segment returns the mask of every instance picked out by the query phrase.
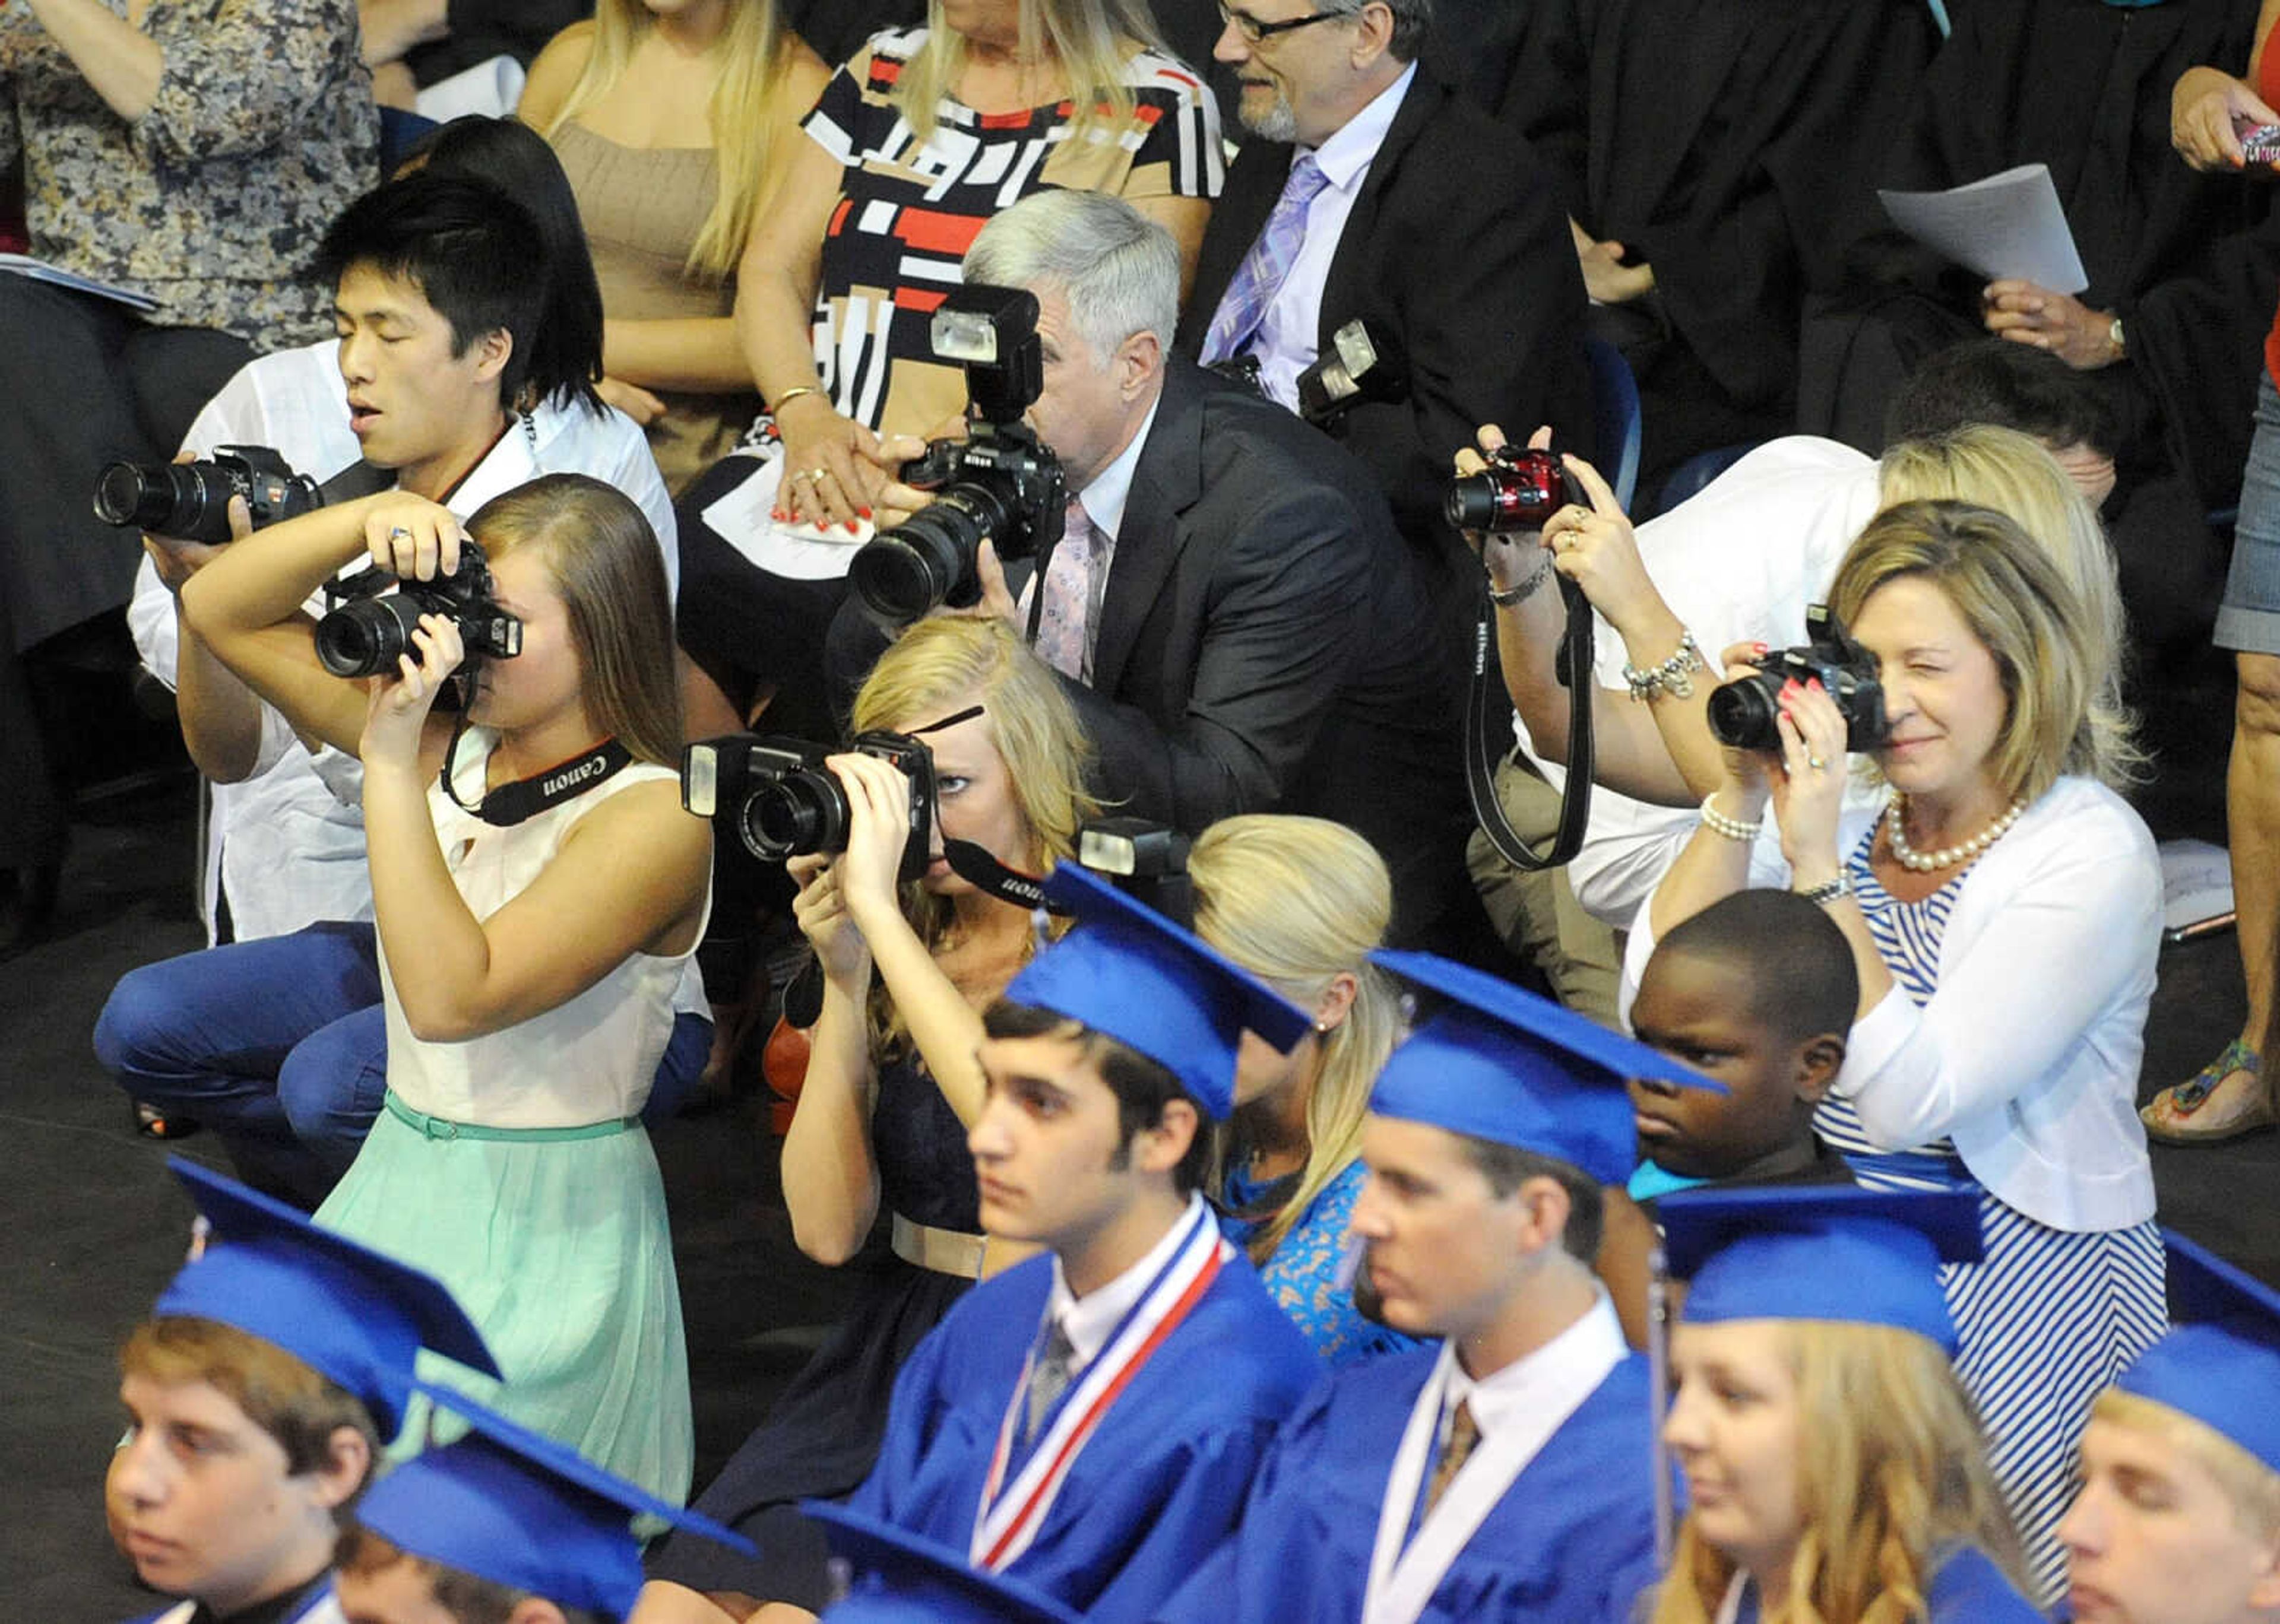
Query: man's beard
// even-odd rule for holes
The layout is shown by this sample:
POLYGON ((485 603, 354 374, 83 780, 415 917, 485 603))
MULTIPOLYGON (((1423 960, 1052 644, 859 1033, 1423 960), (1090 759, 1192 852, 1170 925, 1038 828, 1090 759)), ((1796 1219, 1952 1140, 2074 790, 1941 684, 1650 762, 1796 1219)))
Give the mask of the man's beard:
POLYGON ((1296 142, 1298 133, 1295 109, 1282 88, 1271 85, 1259 87, 1274 89, 1275 104, 1263 116, 1254 119, 1242 111, 1243 100, 1238 102, 1239 120, 1249 133, 1263 140, 1285 143, 1296 142))

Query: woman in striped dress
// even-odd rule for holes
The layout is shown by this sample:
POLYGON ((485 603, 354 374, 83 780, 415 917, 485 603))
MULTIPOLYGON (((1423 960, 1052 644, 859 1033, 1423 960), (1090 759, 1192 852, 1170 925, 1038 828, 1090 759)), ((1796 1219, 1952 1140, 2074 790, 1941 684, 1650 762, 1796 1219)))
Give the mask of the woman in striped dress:
POLYGON ((2164 1328, 2163 1273, 2148 1154, 2133 1108, 2159 937, 2160 874, 2150 834, 2112 789, 2137 760, 2120 719, 2092 702, 2116 655, 2103 605, 2085 603, 2009 519, 1957 502, 1902 504, 1876 519, 1846 555, 1829 602, 1879 670, 1887 731, 1865 764, 1892 792, 1880 808, 1842 812, 1847 719, 1816 681, 1777 693, 1775 748, 1732 751, 1698 831, 1652 897, 1629 949, 1634 966, 1672 925, 1750 881, 1749 843, 1770 803, 1791 888, 1825 906, 1852 943, 1862 992, 1845 1067, 1816 1125, 1869 1185, 1976 1189, 1987 1261, 1947 1282, 1961 1344, 1957 1364, 1990 1435, 1991 1460, 2022 1533, 2037 1590, 2053 1597, 2064 1566, 2053 1531, 2070 1497, 2084 1404, 2164 1328))

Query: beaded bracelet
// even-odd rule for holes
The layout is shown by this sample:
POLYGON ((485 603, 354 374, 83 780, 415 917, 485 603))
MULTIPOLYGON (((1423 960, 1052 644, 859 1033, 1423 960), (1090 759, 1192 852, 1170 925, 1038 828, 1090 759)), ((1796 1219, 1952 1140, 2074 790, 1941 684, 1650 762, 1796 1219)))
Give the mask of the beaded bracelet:
POLYGON ((1645 702, 1663 692, 1680 698, 1690 697, 1694 690, 1690 673, 1705 669, 1705 661, 1691 631, 1683 631, 1678 645, 1669 657, 1651 668, 1643 669, 1626 662, 1621 673, 1634 701, 1645 702))
POLYGON ((1848 874, 1840 872, 1836 878, 1795 892, 1805 900, 1819 905, 1825 905, 1852 894, 1852 886, 1848 874))
POLYGON ((1763 829, 1762 820, 1745 820, 1734 818, 1719 811, 1714 805, 1715 790, 1702 803, 1701 814, 1702 824, 1714 834, 1737 842, 1753 842, 1763 829))

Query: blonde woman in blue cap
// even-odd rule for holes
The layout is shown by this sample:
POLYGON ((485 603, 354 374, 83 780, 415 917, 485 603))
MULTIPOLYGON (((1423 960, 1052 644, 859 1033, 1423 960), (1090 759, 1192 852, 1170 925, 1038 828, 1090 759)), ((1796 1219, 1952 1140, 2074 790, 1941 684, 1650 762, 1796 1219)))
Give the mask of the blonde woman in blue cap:
POLYGON ((1685 1474, 1690 1502, 1653 1624, 2038 1624, 2041 1614, 2020 1592, 2018 1545, 1985 1459, 1975 1414, 1949 1364, 1956 1339, 1938 1275, 1941 1264, 1969 1264, 1980 1256, 1976 1204, 1968 1193, 1906 1194, 1840 1188, 1677 1192, 1660 1205, 1670 1274, 1691 1281, 1669 1354, 1676 1390, 1662 1433, 1685 1474))
POLYGON ((2170 1292, 2179 1325, 2149 1350, 2093 1405, 2082 1445, 2081 1490, 2058 1530, 2068 1557, 2068 1609, 2076 1624, 2268 1624, 2280 1618, 2280 1295, 2174 1233, 2168 1240, 2170 1292))

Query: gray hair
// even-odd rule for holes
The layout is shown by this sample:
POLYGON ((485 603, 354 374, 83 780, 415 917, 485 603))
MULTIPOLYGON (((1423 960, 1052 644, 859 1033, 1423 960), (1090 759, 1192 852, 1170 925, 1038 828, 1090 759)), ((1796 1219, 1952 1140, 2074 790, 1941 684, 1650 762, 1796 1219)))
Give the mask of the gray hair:
MULTIPOLYGON (((1424 46, 1432 19, 1432 0, 1376 0, 1386 5, 1391 16, 1391 30, 1388 46, 1389 54, 1406 64, 1415 60, 1424 46)), ((1373 0, 1318 0, 1318 9, 1324 13, 1337 15, 1359 15, 1373 0)))
POLYGON ((1085 190, 1050 189, 1032 195, 995 215, 975 236, 962 262, 966 282, 1059 291, 1068 303, 1073 325, 1101 365, 1136 334, 1151 333, 1168 350, 1178 320, 1180 270, 1178 250, 1169 233, 1118 197, 1085 190))

